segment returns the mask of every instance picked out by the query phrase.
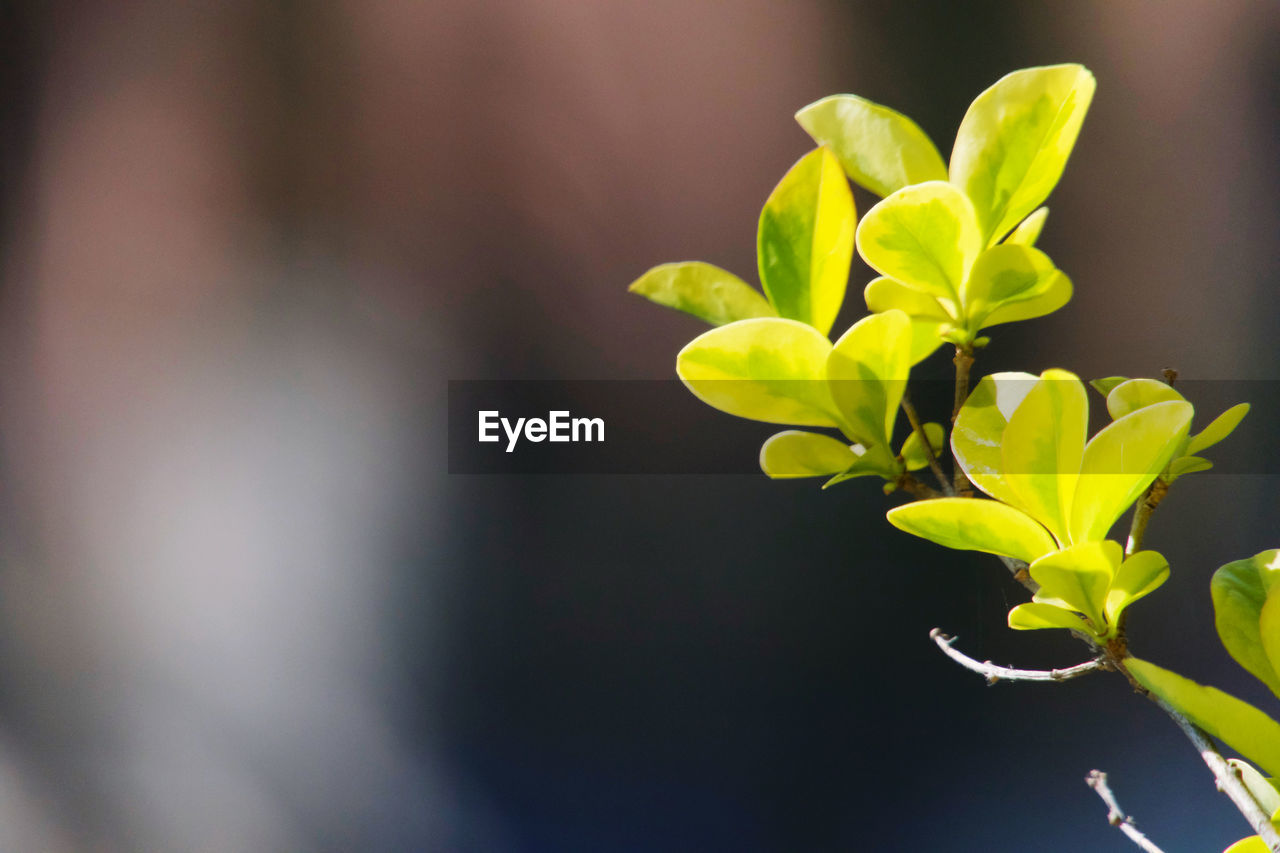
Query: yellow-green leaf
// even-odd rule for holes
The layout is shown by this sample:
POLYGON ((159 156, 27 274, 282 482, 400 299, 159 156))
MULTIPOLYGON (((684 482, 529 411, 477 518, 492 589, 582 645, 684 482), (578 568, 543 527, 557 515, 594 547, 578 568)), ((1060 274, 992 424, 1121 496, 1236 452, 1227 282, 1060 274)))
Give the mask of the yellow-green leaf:
POLYGON ((1117 386, 1122 383, 1129 381, 1129 377, 1117 376, 1094 379, 1089 381, 1089 385, 1105 397, 1117 386))
POLYGON ((1191 454, 1196 454, 1221 441, 1230 435, 1248 413, 1251 405, 1247 403, 1241 403, 1230 408, 1221 414, 1202 431, 1190 440, 1186 453, 1191 454))
POLYGON ((1168 561, 1158 552, 1145 550, 1135 553, 1121 563, 1116 571, 1106 598, 1104 615, 1109 626, 1113 628, 1119 624, 1120 616, 1129 605, 1160 587, 1168 578, 1170 573, 1168 561))
POLYGON ((1261 837, 1256 835, 1240 840, 1224 850, 1223 853, 1271 853, 1271 849, 1261 837))
POLYGON ((894 490, 893 482, 901 472, 901 467, 886 445, 878 445, 867 448, 858 444, 853 446, 857 459, 851 466, 833 477, 822 486, 823 490, 850 479, 867 476, 878 476, 890 481, 886 486, 886 495, 894 490))
POLYGON ((973 332, 985 325, 984 320, 997 308, 1003 305, 1029 301, 1046 293, 1052 284, 1052 277, 1059 274, 1046 254, 1030 247, 1008 243, 995 246, 981 253, 975 262, 963 290, 962 299, 968 328, 973 332))
POLYGON ((1047 603, 1030 602, 1018 605, 1009 611, 1008 618, 1008 627, 1019 630, 1029 630, 1053 628, 1081 631, 1086 629, 1085 623, 1072 611, 1047 603))
POLYGON ((1062 544, 1067 544, 1072 499, 1079 476, 1087 429, 1087 401, 1083 385, 1074 374, 1058 369, 1045 370, 1009 420, 1002 443, 1002 461, 1005 481, 1017 498, 1016 505, 1045 525, 1062 544))
POLYGON ((765 294, 780 316, 807 323, 826 335, 830 330, 844 298, 851 260, 856 216, 852 194, 846 178, 835 156, 826 148, 818 148, 797 162, 772 192, 760 215, 757 248, 759 272, 765 294))
POLYGON ((1111 389, 1107 395, 1106 401, 1109 414, 1115 420, 1136 410, 1161 402, 1186 400, 1179 392, 1164 382, 1147 378, 1137 378, 1122 382, 1111 389))
POLYGON ((952 549, 973 550, 1007 556, 1031 562, 1055 549, 1056 545, 1045 529, 1025 513, 997 501, 969 498, 941 498, 932 500, 919 501, 894 508, 888 512, 888 519, 896 528, 952 549))
POLYGON ((885 198, 868 211, 857 229, 856 241, 859 253, 870 266, 882 274, 938 299, 947 300, 954 306, 965 278, 982 247, 982 240, 970 201, 956 188, 944 181, 930 181, 903 188, 885 198))
POLYGON ((1017 372, 1000 372, 983 377, 970 394, 957 417, 951 436, 952 451, 957 463, 972 483, 991 497, 1009 504, 1017 504, 1018 496, 1005 481, 1001 447, 1008 420, 1039 380, 1033 374, 1017 372))
POLYGON ((1004 241, 1006 243, 1034 246, 1041 233, 1049 212, 1048 207, 1040 207, 1033 212, 1014 229, 1004 241))
POLYGON ((950 180, 965 191, 972 200, 987 244, 991 246, 1044 201, 1060 178, 1091 101, 1096 85, 1093 75, 1081 65, 1069 64, 1018 70, 1004 77, 974 100, 961 123, 950 160, 950 180))
POLYGON ((833 95, 809 105, 796 113, 796 119, 815 141, 832 149, 849 177, 859 185, 882 197, 910 184, 947 179, 947 169, 937 149, 927 136, 913 121, 894 110, 853 95, 833 95))
POLYGON ((697 398, 727 413, 763 422, 828 427, 841 425, 825 379, 826 362, 832 343, 813 327, 797 321, 778 318, 761 318, 739 321, 707 331, 686 345, 677 356, 676 372, 697 398))
POLYGON ((1071 506, 1069 534, 1073 542, 1104 538, 1115 522, 1167 466, 1186 435, 1193 415, 1193 406, 1183 401, 1167 401, 1144 407, 1120 418, 1096 434, 1085 449, 1080 467, 1080 477, 1071 506))
POLYGON ((776 312, 763 296, 740 278, 716 266, 701 262, 678 262, 653 267, 628 287, 629 292, 637 293, 656 303, 689 313, 715 326, 743 319, 776 316, 776 312))
POLYGON ((1173 461, 1170 465, 1167 481, 1170 485, 1183 475, 1200 472, 1212 469, 1213 465, 1211 461, 1199 456, 1181 456, 1173 461))
POLYGON ((857 461, 858 456, 849 445, 827 435, 794 430, 777 433, 765 441, 760 451, 760 465, 765 474, 774 479, 828 476, 845 471, 857 461))
POLYGON ((1182 676, 1135 657, 1125 659, 1125 667, 1142 685, 1189 718, 1213 737, 1223 742, 1272 776, 1280 775, 1280 724, 1252 705, 1212 687, 1204 686, 1182 676))
MULTIPOLYGON (((919 433, 913 430, 904 442, 899 453, 909 471, 919 470, 928 466, 930 455, 926 450, 924 444, 920 439, 919 433)), ((942 452, 945 441, 945 430, 941 424, 934 422, 930 422, 922 425, 923 430, 926 435, 933 458, 938 458, 942 452)))
POLYGON ((913 317, 925 318, 941 322, 950 321, 955 319, 937 298, 907 286, 889 277, 881 276, 870 281, 864 290, 864 297, 869 310, 878 313, 893 309, 901 310, 913 317))
POLYGON ((870 315, 855 323, 835 344, 827 361, 826 370, 831 395, 856 439, 866 445, 887 445, 892 434, 897 412, 909 375, 912 344, 911 324, 906 314, 896 309, 877 314, 870 315))
MULTIPOLYGON (((1210 585, 1215 614, 1215 623, 1220 639, 1230 655, 1244 668, 1268 686, 1276 695, 1280 697, 1280 649, 1268 653, 1263 626, 1263 610, 1267 608, 1270 621, 1275 622, 1280 600, 1280 549, 1273 549, 1222 566, 1214 574, 1210 585)), ((1271 624, 1272 641, 1280 641, 1280 624, 1271 624)))
POLYGON ((1033 595, 1036 602, 1053 605, 1083 613, 1101 635, 1105 629, 1104 607, 1115 569, 1119 565, 1122 551, 1118 543, 1111 541, 1082 543, 1049 554, 1032 563, 1029 568, 1030 575, 1042 587, 1033 595))
POLYGON ((1069 302, 1073 292, 1072 281, 1060 271, 1055 271, 1045 289, 1038 295, 1024 301, 1014 302, 997 308, 982 321, 982 329, 1005 323, 1038 318, 1057 311, 1069 302))

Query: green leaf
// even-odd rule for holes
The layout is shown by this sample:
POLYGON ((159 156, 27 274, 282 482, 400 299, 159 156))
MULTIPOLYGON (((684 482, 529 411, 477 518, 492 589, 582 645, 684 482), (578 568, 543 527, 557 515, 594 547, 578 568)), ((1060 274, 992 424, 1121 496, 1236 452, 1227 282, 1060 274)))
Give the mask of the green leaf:
POLYGON ((890 481, 886 485, 886 495, 895 489, 894 482, 903 469, 886 446, 879 445, 866 448, 859 444, 853 448, 858 457, 850 467, 833 477, 822 486, 823 490, 850 479, 867 476, 878 476, 890 481))
POLYGON ((827 361, 826 370, 831 395, 856 439, 866 445, 887 445, 892 434, 897 412, 909 375, 912 343, 911 324, 906 314, 896 309, 871 315, 857 322, 836 342, 827 361))
POLYGON ((1280 775, 1280 724, 1253 706, 1215 688, 1200 685, 1177 674, 1135 657, 1125 659, 1125 667, 1140 683, 1190 719, 1211 736, 1227 744, 1237 752, 1272 776, 1280 775))
POLYGON ((1051 278, 1044 291, 1033 298, 999 307, 982 321, 982 329, 1005 323, 1038 318, 1057 311, 1069 302, 1073 292, 1072 281, 1064 274, 1058 271, 1051 278))
POLYGON ((1005 481, 1001 446, 1009 419, 1039 379, 1031 373, 1002 372, 983 377, 970 394, 956 419, 951 438, 952 451, 957 463, 975 486, 995 499, 1011 504, 1018 503, 1018 496, 1005 481))
POLYGON ((997 501, 969 498, 940 498, 911 503, 889 510, 887 518, 894 526, 904 531, 952 549, 973 550, 1007 556, 1031 562, 1056 549, 1056 545, 1045 529, 1025 513, 997 501))
POLYGON ((1084 631, 1088 626, 1072 611, 1050 604, 1032 602, 1018 605, 1009 611, 1008 624, 1010 628, 1021 630, 1056 628, 1078 631, 1084 631))
MULTIPOLYGON (((907 470, 912 471, 923 469, 929 465, 929 454, 925 451, 924 443, 920 441, 919 434, 913 430, 902 445, 899 455, 903 458, 907 470)), ((945 444, 945 430, 941 424, 932 422, 921 425, 932 451, 932 455, 935 459, 939 457, 945 444)))
POLYGON ((828 476, 845 471, 857 461, 858 456, 850 446, 829 436, 809 432, 792 430, 778 433, 767 439, 761 448, 760 465, 765 474, 774 479, 828 476))
POLYGON ((1080 467, 1080 477, 1071 506, 1069 535, 1072 541, 1103 539, 1119 517, 1165 469, 1185 437, 1193 415, 1193 406, 1183 401, 1169 401, 1147 406, 1120 418, 1096 434, 1085 449, 1080 467))
POLYGON ((828 149, 818 148, 797 162, 772 192, 760 215, 757 248, 760 278, 767 298, 781 316, 810 324, 825 335, 830 330, 844 298, 851 260, 856 216, 851 189, 837 160, 828 149))
POLYGON ((941 300, 948 311, 953 311, 963 282, 983 245, 971 203, 959 190, 944 181, 931 181, 901 189, 882 200, 867 212, 857 230, 856 243, 861 256, 875 270, 908 286, 941 300))
POLYGON ((1030 575, 1042 587, 1034 595, 1035 602, 1053 605, 1076 611, 1086 616, 1100 635, 1105 631, 1104 608, 1115 568, 1120 562, 1122 551, 1118 543, 1111 541, 1082 543, 1046 555, 1029 566, 1030 575))
POLYGON ((1190 440, 1186 453, 1191 454, 1196 454, 1228 437, 1250 411, 1250 403, 1241 403, 1230 408, 1221 414, 1202 431, 1190 440))
POLYGON ((902 310, 910 316, 930 319, 940 322, 955 320, 936 298, 888 277, 882 276, 874 279, 864 288, 864 297, 869 310, 878 313, 893 309, 902 310))
POLYGON ((778 318, 761 318, 739 321, 707 331, 686 345, 677 356, 676 372, 695 396, 713 407, 734 415, 763 422, 825 427, 840 426, 836 408, 824 379, 827 358, 832 344, 816 329, 797 321, 778 318))
POLYGON ((1033 212, 1014 229, 1005 240, 1004 243, 1025 245, 1029 247, 1034 246, 1041 233, 1049 212, 1048 207, 1040 207, 1033 212))
POLYGON ((629 286, 629 292, 637 293, 656 303, 689 313, 713 325, 721 325, 741 319, 776 316, 776 312, 760 293, 736 276, 716 266, 701 262, 682 262, 665 264, 652 268, 629 286))
POLYGON ((1212 462, 1202 457, 1196 456, 1183 456, 1174 460, 1170 466, 1167 482, 1172 485, 1182 475, 1210 470, 1213 466, 1212 462))
POLYGON ((1089 385, 1105 397, 1109 395, 1110 391, 1120 384, 1129 381, 1128 377, 1116 376, 1096 379, 1089 381, 1089 385))
POLYGON ((1051 286, 1053 277, 1061 274, 1054 267, 1048 256, 1036 249, 1014 244, 1000 244, 984 251, 978 256, 963 289, 962 298, 968 329, 975 331, 983 326, 983 321, 997 308, 1003 305, 1024 302, 1044 294, 1051 286))
POLYGON ((1271 849, 1261 837, 1256 835, 1239 840, 1224 850, 1223 853, 1271 853, 1271 849))
POLYGON ((1125 381, 1112 388, 1107 395, 1106 401, 1109 414, 1115 420, 1130 413, 1159 402, 1176 401, 1186 401, 1182 395, 1166 383, 1148 378, 1138 378, 1125 381))
POLYGON ((832 149, 848 176, 857 184, 882 197, 910 184, 947 179, 947 169, 936 147, 915 123, 898 112, 853 95, 834 95, 818 101, 800 110, 795 118, 815 141, 832 149))
MULTIPOLYGON (((1262 619, 1264 607, 1269 609, 1269 618, 1274 620, 1274 602, 1280 600, 1280 549, 1274 549, 1221 566, 1214 574, 1211 583, 1211 592, 1215 613, 1215 624, 1220 638, 1227 651, 1239 664, 1269 687, 1276 695, 1280 697, 1280 657, 1264 643, 1262 619)), ((1272 634, 1280 632, 1280 625, 1272 625, 1272 634)))
POLYGON ((1280 810, 1280 790, 1260 772, 1249 763, 1235 758, 1230 758, 1226 760, 1240 776, 1242 782, 1258 804, 1266 814, 1271 815, 1280 810))
POLYGON ((1097 85, 1091 73, 1080 65, 1068 64, 1019 70, 1007 75, 976 98, 961 122, 950 159, 950 181, 963 189, 973 202, 986 243, 992 245, 1042 203, 1059 180, 1076 139, 1097 85))
POLYGON ((1170 573, 1168 561, 1157 551, 1143 550, 1132 555, 1121 563, 1116 571, 1106 598, 1104 615, 1109 626, 1118 626, 1121 615, 1129 605, 1160 587, 1168 578, 1170 573))
POLYGON ((1068 521, 1071 517, 1071 503, 1079 476, 1087 429, 1087 401, 1082 383, 1071 373, 1056 368, 1045 371, 1009 420, 1002 443, 1002 461, 1005 481, 1017 498, 1016 505, 1046 526, 1064 546, 1068 542, 1068 521))

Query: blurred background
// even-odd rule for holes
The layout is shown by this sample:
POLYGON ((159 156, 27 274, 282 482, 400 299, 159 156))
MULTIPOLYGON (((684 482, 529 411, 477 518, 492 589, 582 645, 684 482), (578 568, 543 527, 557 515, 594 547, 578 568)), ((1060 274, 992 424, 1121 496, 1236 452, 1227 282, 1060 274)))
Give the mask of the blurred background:
MULTIPOLYGON (((945 152, 970 99, 1010 69, 1067 60, 1087 64, 1100 86, 1040 243, 1076 282, 1076 299, 1053 317, 1001 329, 977 370, 1066 366, 1083 375, 1153 375, 1172 365, 1189 378, 1275 380, 1280 369, 1280 5, 1242 0, 1108 3, 522 0, 171 3, 164 1, 0 3, 0 847, 6 850, 841 851, 1130 850, 1082 779, 1094 766, 1108 771, 1120 801, 1165 850, 1218 850, 1247 831, 1174 726, 1111 677, 990 689, 943 658, 926 636, 940 625, 975 657, 1044 668, 1080 662, 1078 643, 1005 629, 1004 612, 1022 597, 997 562, 892 535, 882 513, 893 501, 862 481, 821 493, 813 481, 770 483, 762 476, 449 476, 445 448, 447 379, 654 379, 670 377, 675 351, 702 326, 624 293, 651 264, 696 257, 754 278, 754 220, 773 183, 811 146, 792 112, 831 92, 855 92, 913 116, 945 152)), ((1206 583, 1216 565, 1279 545, 1275 473, 1189 477, 1155 516, 1149 542, 1172 560, 1174 578, 1132 616, 1135 647, 1161 663, 1264 704, 1275 700, 1225 656, 1214 633, 1206 583)), ((1252 418, 1222 451, 1240 469, 1274 440, 1274 425, 1252 418)), ((860 265, 839 327, 860 317, 860 265)))

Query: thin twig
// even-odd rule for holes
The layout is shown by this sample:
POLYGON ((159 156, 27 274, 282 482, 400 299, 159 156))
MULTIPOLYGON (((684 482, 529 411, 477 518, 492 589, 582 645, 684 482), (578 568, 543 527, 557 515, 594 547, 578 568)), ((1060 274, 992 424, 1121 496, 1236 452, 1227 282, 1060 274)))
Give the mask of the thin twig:
POLYGON ((946 476, 938 462, 937 458, 905 388, 901 400, 901 407, 906 414, 917 439, 924 447, 929 466, 936 478, 944 494, 948 496, 954 496, 955 492, 953 486, 946 476))
POLYGON ((1152 842, 1136 827, 1132 818, 1124 814, 1107 782, 1107 773, 1095 769, 1091 771, 1085 781, 1095 791, 1108 807, 1108 822, 1119 829, 1140 848, 1148 853, 1164 853, 1161 849, 1152 842))
POLYGON ((1218 789, 1226 794, 1271 851, 1280 853, 1280 836, 1270 819, 1245 786, 1241 778, 1222 756, 1203 731, 1178 711, 1153 694, 1148 695, 1171 717, 1200 753, 1203 760, 1215 777, 1218 789))
POLYGON ((1132 520, 1130 531, 1125 550, 1125 555, 1129 556, 1141 550, 1146 530, 1151 516, 1167 494, 1169 489, 1168 482, 1161 476, 1155 479, 1145 492, 1135 508, 1132 520))
POLYGON ((964 667, 983 676, 989 685, 1004 681, 1058 682, 1082 676, 1094 671, 1105 669, 1106 665, 1100 658, 1063 669, 1046 670, 1030 670, 1010 668, 992 664, 990 661, 980 662, 953 648, 953 644, 957 638, 947 636, 939 629, 935 628, 930 633, 930 637, 946 655, 964 667))
MULTIPOLYGON (((969 394, 970 371, 975 359, 973 345, 969 344, 964 346, 957 345, 953 362, 955 366, 955 391, 951 425, 953 429, 957 418, 969 394)), ((962 496, 972 495, 972 487, 962 468, 955 460, 953 454, 953 487, 956 494, 962 496)))

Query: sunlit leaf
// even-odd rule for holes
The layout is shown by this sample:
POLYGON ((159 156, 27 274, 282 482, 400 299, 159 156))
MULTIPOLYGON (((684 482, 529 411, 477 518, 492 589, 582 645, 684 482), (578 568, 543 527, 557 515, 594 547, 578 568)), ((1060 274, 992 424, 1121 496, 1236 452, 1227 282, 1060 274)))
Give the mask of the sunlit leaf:
POLYGON ((1147 378, 1136 378, 1121 383, 1113 387, 1107 395, 1107 408, 1111 417, 1116 420, 1136 410, 1161 402, 1186 400, 1179 392, 1164 382, 1147 378))
POLYGON ((880 276, 870 281, 864 290, 864 297, 869 310, 878 313, 892 309, 901 310, 913 317, 927 318, 939 321, 949 321, 954 319, 936 298, 920 291, 909 287, 891 278, 880 276))
POLYGON ((1228 437, 1250 411, 1250 403, 1241 403, 1230 408, 1224 412, 1190 440, 1186 452, 1190 454, 1196 454, 1228 437))
MULTIPOLYGON (((1269 654, 1265 643, 1262 621, 1263 611, 1269 602, 1280 601, 1280 549, 1274 549, 1221 566, 1214 574, 1210 586, 1215 613, 1215 625, 1222 643, 1230 655, 1242 666, 1280 696, 1280 655, 1269 654)), ((1272 625, 1272 634, 1280 632, 1280 625, 1272 625)))
POLYGON ((1001 445, 1009 418, 1039 380, 1033 374, 1017 372, 1000 372, 983 377, 969 395, 956 420, 951 437, 951 446, 955 459, 971 482, 993 498, 1011 504, 1018 503, 1018 497, 1005 481, 1001 445))
POLYGON ((861 445, 853 445, 858 458, 850 467, 833 477, 822 486, 823 490, 850 479, 868 476, 878 476, 890 481, 886 486, 886 493, 890 493, 895 488, 892 482, 896 479, 902 469, 886 445, 879 445, 865 448, 861 445))
POLYGON ((1147 406, 1120 418, 1096 434, 1086 447, 1080 467, 1080 477, 1071 507, 1069 536, 1073 542, 1104 538, 1117 519, 1163 471, 1187 434, 1194 408, 1184 401, 1169 401, 1147 406))
POLYGON ((1028 630, 1054 628, 1081 631, 1086 630, 1086 625, 1074 612, 1051 604, 1032 602, 1019 605, 1011 609, 1008 615, 1008 627, 1020 630, 1028 630))
MULTIPOLYGON (((920 441, 919 433, 913 430, 902 445, 899 455, 903 458, 907 470, 911 471, 923 469, 929 465, 930 454, 926 452, 924 443, 920 441)), ((945 439, 945 430, 941 424, 934 422, 930 422, 921 425, 932 451, 933 458, 939 457, 943 450, 945 439)))
POLYGON ((858 457, 849 445, 827 435, 793 430, 775 434, 765 441, 760 450, 760 465, 765 474, 774 479, 828 476, 843 472, 855 463, 858 457))
POLYGON ((1032 298, 998 307, 982 321, 982 329, 1005 323, 1033 319, 1053 313, 1068 303, 1073 293, 1073 286, 1071 280, 1059 270, 1054 273, 1043 292, 1032 298))
POLYGON ((1213 466, 1211 461, 1199 456, 1183 456, 1175 459, 1171 464, 1167 481, 1171 484, 1183 475, 1210 470, 1213 466))
POLYGON ((1271 849, 1263 839, 1259 836, 1252 836, 1241 840, 1224 849, 1223 853, 1271 853, 1271 849))
POLYGON ((1068 64, 1019 70, 1007 75, 980 95, 969 108, 959 128, 950 161, 950 180, 966 192, 973 202, 986 243, 992 245, 1042 203, 1059 180, 1076 139, 1097 84, 1091 73, 1080 65, 1068 64))
POLYGON ((1108 377, 1090 380, 1088 384, 1105 397, 1109 395, 1110 391, 1120 384, 1129 381, 1128 377, 1116 376, 1108 377))
POLYGON ((1104 615, 1109 626, 1117 626, 1122 613, 1129 605, 1160 587, 1168 578, 1170 573, 1168 561, 1158 552, 1147 550, 1137 552, 1122 562, 1116 571, 1106 598, 1104 615))
POLYGON ((656 303, 689 313, 715 326, 743 319, 776 316, 776 312, 761 294, 736 276, 716 266, 701 262, 682 262, 665 264, 652 268, 629 286, 628 290, 646 297, 656 303))
POLYGON ((1122 551, 1118 543, 1107 541, 1082 543, 1049 554, 1032 563, 1029 567, 1030 576, 1042 587, 1034 595, 1035 602, 1055 605, 1079 612, 1086 616, 1099 633, 1105 629, 1104 608, 1115 568, 1119 564, 1122 551))
POLYGON ((676 372, 695 396, 715 408, 740 417, 772 423, 830 427, 841 425, 825 379, 826 360, 832 349, 831 343, 813 327, 790 319, 762 318, 735 322, 707 331, 686 345, 677 356, 676 372))
POLYGON ((1025 513, 999 502, 972 498, 940 498, 907 504, 890 510, 887 517, 893 525, 904 531, 952 549, 973 550, 1002 555, 1031 562, 1055 549, 1056 545, 1045 529, 1025 513))
POLYGON ((1048 207, 1040 207, 1033 212, 1014 229, 1004 241, 1006 243, 1034 246, 1041 233, 1049 212, 1048 207))
POLYGON ((1087 401, 1082 383, 1071 373, 1057 369, 1046 370, 1013 414, 1004 433, 1001 456, 1005 481, 1017 498, 1016 505, 1041 522, 1065 545, 1068 541, 1068 522, 1071 517, 1071 503, 1079 476, 1087 429, 1087 401))
POLYGON ((1001 244, 982 252, 975 262, 963 290, 962 299, 969 329, 976 330, 984 325, 982 321, 1001 305, 1023 302, 1039 297, 1048 291, 1057 272, 1047 255, 1033 248, 1014 244, 1001 244))
POLYGON ((882 197, 910 184, 947 179, 947 169, 936 147, 914 122, 896 111, 853 95, 834 95, 818 101, 800 110, 795 118, 815 141, 832 149, 849 177, 857 184, 882 197))
POLYGON ((843 301, 849 273, 856 217, 853 199, 846 177, 833 153, 820 147, 797 162, 772 192, 760 215, 757 248, 760 277, 766 296, 781 316, 810 324, 824 334, 828 334, 843 301))
POLYGON ((1272 776, 1280 775, 1280 724, 1255 707, 1215 688, 1204 686, 1136 657, 1125 659, 1125 668, 1145 687, 1185 715, 1214 738, 1223 742, 1272 776))
POLYGON ((870 266, 882 274, 931 296, 955 302, 970 267, 982 248, 981 238, 970 201, 956 188, 944 181, 931 181, 901 189, 882 200, 867 212, 858 228, 856 240, 859 253, 870 266))
POLYGON ((910 353, 910 361, 913 366, 926 358, 938 349, 944 341, 940 335, 943 328, 950 326, 950 324, 927 319, 911 318, 911 329, 912 341, 910 353))
POLYGON ((877 314, 869 315, 853 325, 836 343, 827 361, 826 372, 832 396, 855 438, 865 445, 887 445, 892 434, 897 412, 909 373, 912 342, 911 324, 906 314, 896 309, 877 314))

